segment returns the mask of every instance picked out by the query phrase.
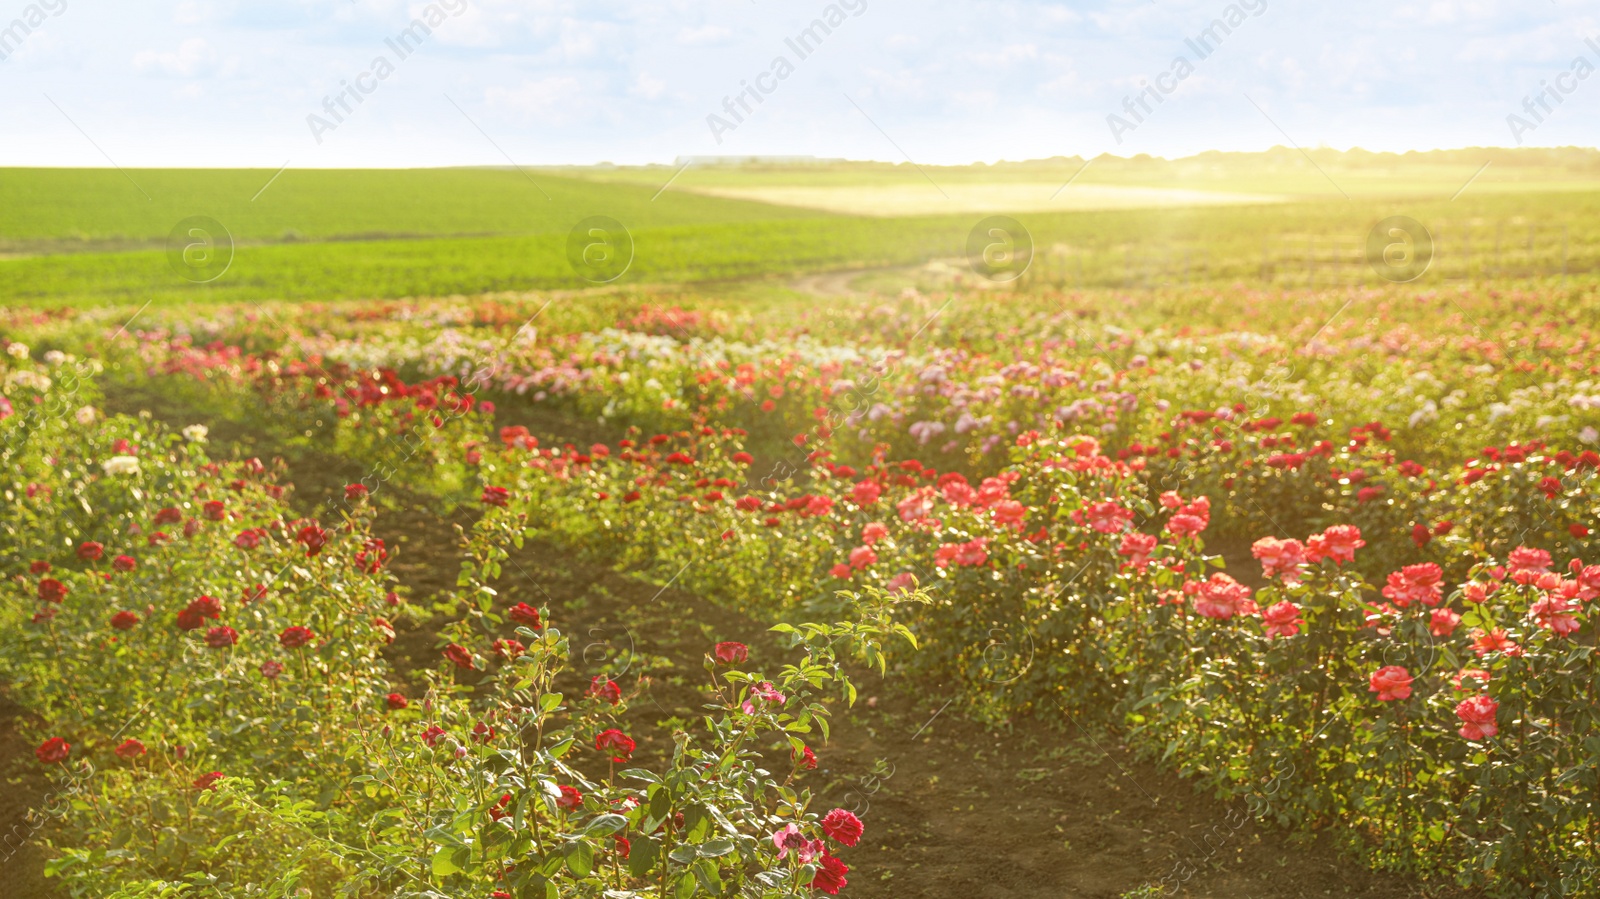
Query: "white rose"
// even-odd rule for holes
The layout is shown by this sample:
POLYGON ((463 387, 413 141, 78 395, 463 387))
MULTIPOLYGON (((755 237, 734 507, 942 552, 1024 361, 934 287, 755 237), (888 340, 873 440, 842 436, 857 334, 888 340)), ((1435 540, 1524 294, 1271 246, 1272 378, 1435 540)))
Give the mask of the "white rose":
POLYGON ((100 463, 107 475, 138 474, 140 470, 140 464, 137 457, 129 455, 119 455, 100 463))
POLYGON ((199 424, 194 424, 184 428, 182 431, 183 436, 191 442, 200 443, 205 443, 208 433, 208 429, 205 425, 199 424))
POLYGON ((12 342, 7 347, 8 354, 15 358, 20 360, 29 358, 30 351, 28 346, 19 342, 12 342))
POLYGON ((75 417, 78 423, 82 425, 88 425, 93 423, 97 417, 97 410, 91 406, 84 406, 75 413, 75 417))
POLYGON ((28 388, 42 392, 49 390, 52 382, 49 377, 28 369, 20 369, 7 374, 6 383, 8 387, 17 386, 28 388))

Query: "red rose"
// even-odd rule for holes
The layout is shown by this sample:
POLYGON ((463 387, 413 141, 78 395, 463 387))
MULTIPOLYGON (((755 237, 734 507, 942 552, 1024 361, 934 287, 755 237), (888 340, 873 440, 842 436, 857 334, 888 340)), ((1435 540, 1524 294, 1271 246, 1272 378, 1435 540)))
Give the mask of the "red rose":
POLYGON ((508 504, 509 492, 507 488, 495 486, 489 486, 484 488, 481 498, 481 501, 486 505, 504 507, 508 504))
POLYGON ((1385 702, 1409 698, 1411 694, 1411 684, 1413 680, 1406 668, 1399 666, 1383 666, 1373 672, 1369 679, 1369 691, 1378 693, 1378 699, 1385 702))
POLYGON ((344 489, 346 500, 351 502, 366 498, 369 493, 368 488, 363 484, 358 483, 346 485, 344 489))
POLYGON ((528 449, 537 448, 539 441, 533 437, 525 426, 507 426, 500 429, 499 434, 503 444, 508 448, 514 447, 528 449))
POLYGON ((559 785, 560 797, 555 801, 558 807, 569 811, 577 809, 582 805, 582 794, 576 789, 567 785, 559 785))
POLYGON ((620 688, 616 683, 601 675, 593 678, 587 695, 601 700, 613 705, 617 705, 621 698, 620 688))
POLYGON ((744 644, 737 642, 718 642, 715 648, 715 655, 719 663, 729 665, 746 662, 748 658, 748 647, 744 644))
POLYGON ((154 521, 156 525, 175 523, 183 521, 183 514, 179 509, 170 507, 159 510, 154 517, 154 521))
POLYGON ((137 566, 136 560, 132 557, 128 555, 119 555, 112 561, 112 568, 117 571, 122 572, 129 572, 135 570, 137 566))
POLYGON ((527 646, 514 639, 499 639, 493 645, 497 655, 503 659, 509 660, 514 659, 526 652, 527 646))
POLYGON ((636 745, 634 741, 619 730, 613 728, 603 731, 595 737, 595 748, 599 751, 612 753, 612 761, 616 763, 624 763, 628 762, 636 745))
POLYGON ((355 556, 355 563, 358 568, 369 574, 376 573, 387 559, 387 554, 384 542, 381 538, 370 538, 364 542, 363 547, 355 556))
POLYGON ((238 638, 237 632, 229 626, 216 626, 208 630, 205 639, 208 646, 214 649, 224 649, 236 645, 238 638))
POLYGON ((808 746, 804 746, 800 753, 791 752, 792 758, 796 767, 801 769, 814 770, 818 767, 818 760, 813 750, 808 746))
POLYGON ((39 599, 46 602, 61 603, 69 591, 65 584, 53 578, 44 578, 38 583, 37 594, 39 599))
POLYGON ((50 571, 52 567, 49 562, 41 560, 36 560, 30 564, 29 570, 30 574, 36 575, 45 573, 50 571))
POLYGON ((539 611, 525 603, 519 602, 508 611, 508 616, 511 620, 535 630, 542 628, 541 617, 539 611))
POLYGON ((489 743, 497 734, 497 730, 481 721, 475 724, 470 736, 474 742, 483 743, 489 743))
MULTIPOLYGON (((499 821, 511 815, 507 808, 512 799, 512 794, 506 793, 500 796, 495 805, 489 808, 487 813, 492 820, 499 821)), ((490 896, 502 895, 510 899, 510 894, 499 891, 490 896)))
POLYGON ((1417 547, 1421 548, 1430 542, 1432 538, 1432 534, 1427 526, 1421 523, 1414 525, 1412 532, 1411 538, 1417 547))
POLYGON ((300 626, 292 626, 284 629, 280 634, 280 644, 286 649, 297 649, 305 646, 313 640, 315 635, 308 627, 300 626))
POLYGON ((613 837, 617 853, 622 860, 626 860, 630 857, 631 849, 631 842, 626 838, 619 835, 614 835, 613 837))
POLYGON ((284 666, 276 661, 271 660, 263 662, 259 669, 262 676, 269 680, 274 680, 283 672, 284 666))
POLYGON ((824 850, 823 854, 818 860, 818 870, 811 884, 811 888, 830 895, 837 895, 843 887, 847 886, 847 880, 844 875, 848 873, 849 868, 841 861, 824 850))
POLYGON ((177 617, 177 624, 180 629, 187 631, 198 629, 207 620, 216 620, 221 614, 221 605, 217 600, 208 596, 201 596, 191 602, 177 617))
POLYGON ((204 517, 209 520, 216 521, 220 521, 225 519, 227 514, 224 503, 217 500, 214 500, 205 502, 202 508, 204 517))
POLYGON ((471 652, 458 644, 452 643, 447 646, 443 652, 444 657, 461 669, 471 670, 475 668, 471 652))
POLYGON ((65 761, 70 753, 70 745, 60 737, 52 737, 40 745, 35 751, 36 758, 43 764, 56 764, 65 761))
POLYGON ((1465 739, 1475 741, 1494 736, 1498 733, 1496 718, 1498 703, 1489 696, 1480 695, 1461 701, 1456 708, 1456 714, 1464 722, 1458 733, 1465 739))
POLYGON ((238 534, 234 539, 234 544, 241 549, 250 550, 257 548, 260 544, 262 539, 262 534, 259 530, 253 529, 246 529, 238 534))
POLYGON ((87 541, 80 544, 77 548, 76 553, 79 559, 86 561, 92 561, 99 560, 104 555, 104 548, 102 544, 92 541, 87 541))
POLYGON ((136 739, 130 738, 115 748, 114 752, 117 756, 126 760, 130 760, 146 753, 146 748, 144 744, 136 739))
POLYGON ((447 733, 445 730, 437 725, 432 725, 421 734, 422 740, 430 747, 436 747, 438 743, 447 733))
POLYGON ((386 696, 386 703, 389 710, 401 710, 406 709, 409 705, 409 700, 403 695, 396 692, 392 692, 386 696))
POLYGON ((139 616, 135 613, 131 611, 122 611, 117 613, 111 618, 110 623, 113 628, 119 630, 130 630, 140 622, 139 616))
POLYGON ((314 523, 306 526, 298 532, 296 540, 306 546, 306 557, 313 557, 319 554, 322 548, 328 543, 329 537, 328 532, 314 523))
POLYGON ((847 847, 855 847, 864 833, 864 826, 856 815, 844 809, 835 808, 824 817, 821 823, 824 833, 830 838, 847 847))
POLYGON ((202 775, 193 782, 194 789, 205 791, 208 790, 214 790, 216 784, 225 776, 220 772, 213 771, 202 775))

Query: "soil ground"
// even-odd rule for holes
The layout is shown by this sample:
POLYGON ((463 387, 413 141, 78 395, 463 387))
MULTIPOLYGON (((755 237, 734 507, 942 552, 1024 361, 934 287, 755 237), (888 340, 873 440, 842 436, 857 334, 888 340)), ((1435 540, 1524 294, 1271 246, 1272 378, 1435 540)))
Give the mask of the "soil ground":
MULTIPOLYGON (((1329 835, 1294 835, 1246 823, 1236 831, 1228 826, 1230 808, 1197 793, 1181 779, 1133 759, 1112 735, 1057 728, 1042 720, 1019 720, 998 731, 961 719, 939 685, 897 684, 864 674, 857 706, 836 716, 831 741, 815 747, 821 763, 813 778, 824 807, 853 807, 867 824, 862 844, 844 857, 852 868, 845 896, 880 899, 1114 899, 1158 882, 1179 864, 1194 871, 1177 895, 1202 899, 1309 899, 1313 897, 1459 897, 1459 891, 1367 871, 1357 859, 1337 852, 1329 835)), ((629 702, 626 729, 635 736, 694 723, 699 714, 704 654, 719 639, 749 643, 754 661, 779 654, 764 625, 674 589, 664 590, 561 548, 529 542, 500 584, 504 601, 549 606, 553 622, 573 638, 575 675, 582 678, 626 664, 625 689, 642 675, 645 691, 629 702)), ((454 585, 456 526, 470 524, 470 512, 442 516, 435 501, 392 489, 376 527, 393 551, 391 567, 414 604, 454 585)), ((365 472, 349 461, 299 450, 285 455, 298 503, 307 511, 331 502, 365 472)), ((32 753, 13 728, 20 710, 0 705, 0 770, 26 774, 0 797, 0 829, 42 798, 45 785, 26 764, 32 753)), ((389 654, 401 678, 438 662, 434 620, 404 626, 389 654)), ((39 850, 28 847, 6 863, 7 896, 46 897, 39 850)), ((269 439, 209 420, 215 455, 280 456, 269 439)), ((179 428, 196 419, 154 395, 107 397, 109 412, 148 410, 179 428)), ((524 421, 541 439, 561 441, 571 432, 559 422, 524 421)), ((640 759, 669 750, 665 739, 639 741, 640 759)))

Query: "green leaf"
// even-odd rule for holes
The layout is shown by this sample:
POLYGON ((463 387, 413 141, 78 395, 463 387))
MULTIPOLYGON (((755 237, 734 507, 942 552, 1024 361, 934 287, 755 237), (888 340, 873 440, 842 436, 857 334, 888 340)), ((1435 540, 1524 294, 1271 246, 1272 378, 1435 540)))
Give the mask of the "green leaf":
POLYGON ((698 846, 698 854, 703 858, 717 858, 733 852, 736 847, 731 840, 723 839, 714 839, 698 846))
POLYGON ((552 877, 556 876, 565 864, 565 857, 561 854, 553 852, 541 861, 538 869, 541 874, 546 877, 552 877))
POLYGON ((686 865, 696 860, 699 856, 698 848, 690 844, 683 844, 676 847, 670 852, 668 856, 670 860, 679 864, 686 865))
POLYGON ((580 842, 569 844, 566 850, 566 866, 575 876, 584 877, 590 873, 593 867, 593 848, 588 842, 580 842))
POLYGON ((720 896, 723 892, 723 886, 720 876, 720 872, 717 863, 708 859, 704 859, 694 866, 693 870, 697 877, 708 892, 715 896, 720 896))
POLYGON ((542 875, 538 874, 532 874, 528 878, 516 892, 517 899, 544 899, 547 895, 547 887, 553 891, 555 886, 542 875))
POLYGON ((455 863, 453 856, 458 847, 444 846, 439 849, 432 858, 431 868, 434 876, 440 878, 447 877, 452 874, 458 873, 463 869, 455 863))
POLYGON ((653 837, 637 837, 632 841, 628 861, 629 873, 636 877, 642 877, 651 871, 660 857, 661 841, 653 837))
POLYGON ((649 815, 654 818, 665 819, 671 811, 671 792, 663 786, 657 789, 652 789, 648 807, 649 815))
POLYGON ((583 831, 585 835, 597 835, 602 836, 612 834, 624 828, 627 824, 627 820, 624 816, 616 814, 603 814, 590 821, 585 827, 583 831))

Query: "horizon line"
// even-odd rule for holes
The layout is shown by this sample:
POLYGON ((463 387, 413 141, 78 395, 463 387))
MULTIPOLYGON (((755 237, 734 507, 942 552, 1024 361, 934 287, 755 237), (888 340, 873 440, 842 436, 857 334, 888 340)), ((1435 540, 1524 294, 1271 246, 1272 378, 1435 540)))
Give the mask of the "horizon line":
MULTIPOLYGON (((703 154, 681 155, 667 162, 615 163, 605 160, 587 162, 523 163, 450 163, 431 165, 287 166, 303 171, 416 170, 477 169, 489 170, 598 168, 603 169, 627 169, 736 166, 748 165, 876 165, 895 167, 963 168, 1037 165, 1060 162, 1176 163, 1218 157, 1246 157, 1275 155, 1298 156, 1302 151, 1280 144, 1259 150, 1206 150, 1180 156, 1164 156, 1142 153, 1123 156, 1106 151, 1090 157, 1079 154, 1019 159, 976 160, 965 163, 916 163, 903 160, 817 156, 806 154, 703 154)), ((1600 147, 1579 145, 1506 147, 1494 145, 1478 145, 1465 147, 1375 151, 1353 146, 1343 150, 1328 146, 1308 147, 1304 152, 1324 156, 1392 157, 1402 160, 1439 154, 1488 153, 1530 157, 1554 153, 1591 155, 1600 164, 1600 147)), ((127 170, 276 170, 272 165, 133 165, 121 167, 127 170)), ((97 166, 0 163, 0 170, 35 169, 85 170, 116 170, 115 165, 97 166)))

